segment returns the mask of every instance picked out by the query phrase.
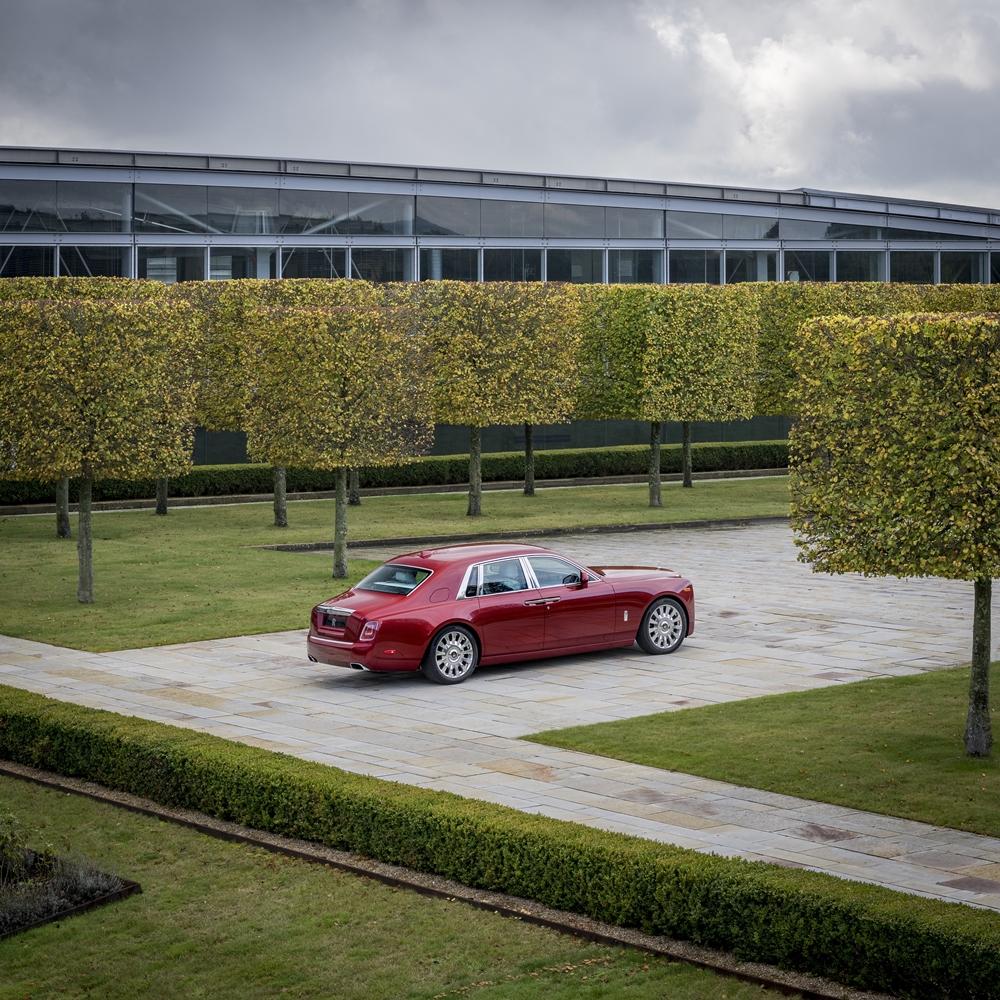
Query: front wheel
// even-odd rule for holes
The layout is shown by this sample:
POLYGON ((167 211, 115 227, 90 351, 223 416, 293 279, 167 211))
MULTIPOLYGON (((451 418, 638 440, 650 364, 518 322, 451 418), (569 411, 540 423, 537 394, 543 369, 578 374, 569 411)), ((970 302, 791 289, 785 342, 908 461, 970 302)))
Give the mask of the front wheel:
POLYGON ((666 654, 674 652, 681 646, 687 631, 687 615, 681 604, 673 598, 659 598, 650 605, 644 615, 637 633, 637 642, 644 651, 651 654, 666 654))
POLYGON ((423 674, 431 681, 441 684, 454 684, 462 682, 474 672, 478 664, 479 654, 476 639, 470 631, 462 626, 454 625, 446 628, 436 636, 428 648, 422 667, 423 674))

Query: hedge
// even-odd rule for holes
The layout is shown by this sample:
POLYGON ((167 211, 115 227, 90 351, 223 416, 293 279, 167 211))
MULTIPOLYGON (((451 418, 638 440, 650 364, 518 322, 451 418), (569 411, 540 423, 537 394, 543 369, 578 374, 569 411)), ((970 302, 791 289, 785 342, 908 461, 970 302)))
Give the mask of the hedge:
MULTIPOLYGON (((552 479, 647 474, 649 449, 641 444, 603 448, 539 451, 535 453, 536 475, 539 479, 552 479)), ((257 464, 197 466, 188 473, 170 480, 170 494, 176 497, 220 496, 271 493, 273 486, 271 468, 257 464)), ((787 441, 759 441, 693 445, 692 464, 694 471, 722 471, 788 467, 787 441)), ((468 456, 462 455, 424 457, 402 466, 362 469, 360 476, 363 487, 389 487, 465 483, 468 479, 468 456)), ((124 500, 155 498, 155 478, 132 480, 105 480, 94 483, 93 500, 124 500)), ((53 503, 54 484, 35 481, 0 481, 0 504, 53 503)), ((516 481, 524 476, 523 452, 505 452, 483 455, 483 481, 516 481)), ((335 487, 335 473, 317 470, 287 469, 288 492, 332 491, 335 487)), ((661 464, 662 472, 681 472, 681 448, 677 446, 663 446, 661 464)), ((71 499, 76 501, 76 483, 71 484, 71 499)))
POLYGON ((164 806, 194 809, 213 816, 451 878, 471 886, 505 892, 602 920, 734 952, 738 957, 816 973, 861 987, 915 997, 1000 998, 1000 914, 908 895, 823 874, 710 855, 434 791, 392 783, 176 727, 69 704, 0 685, 0 757, 153 799, 164 806))

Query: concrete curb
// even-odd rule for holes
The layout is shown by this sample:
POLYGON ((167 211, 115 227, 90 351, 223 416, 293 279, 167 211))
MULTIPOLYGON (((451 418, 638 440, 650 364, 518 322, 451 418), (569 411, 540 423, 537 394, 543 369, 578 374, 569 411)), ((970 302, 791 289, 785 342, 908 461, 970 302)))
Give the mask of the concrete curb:
POLYGON ((354 853, 335 850, 312 842, 278 836, 189 810, 165 808, 150 800, 8 761, 0 761, 0 774, 66 792, 195 829, 201 833, 334 868, 397 887, 499 913, 504 916, 604 944, 630 947, 701 967, 751 983, 816 1000, 893 1000, 891 996, 861 991, 809 974, 795 973, 764 964, 739 961, 728 953, 609 924, 502 893, 474 889, 453 881, 395 865, 374 861, 354 853))
MULTIPOLYGON (((273 502, 272 494, 232 495, 192 497, 170 496, 170 506, 175 508, 273 502)), ((536 480, 536 488, 541 489, 580 486, 644 484, 648 478, 644 475, 591 477, 536 480)), ((465 493, 469 487, 468 483, 363 488, 360 492, 362 497, 440 493, 465 493)), ((787 467, 751 470, 724 470, 693 473, 693 479, 699 481, 784 476, 788 474, 787 467)), ((156 499, 94 501, 92 505, 94 511, 155 509, 156 499)), ((56 513, 56 504, 0 505, 0 516, 14 516, 56 513)), ((289 501, 334 499, 335 491, 311 491, 286 494, 289 501)), ((515 490, 522 488, 522 481, 498 481, 483 483, 483 491, 515 490)), ((683 478, 680 473, 662 474, 662 482, 678 482, 683 478)), ((77 511, 78 505, 74 503, 69 506, 72 512, 77 511)))

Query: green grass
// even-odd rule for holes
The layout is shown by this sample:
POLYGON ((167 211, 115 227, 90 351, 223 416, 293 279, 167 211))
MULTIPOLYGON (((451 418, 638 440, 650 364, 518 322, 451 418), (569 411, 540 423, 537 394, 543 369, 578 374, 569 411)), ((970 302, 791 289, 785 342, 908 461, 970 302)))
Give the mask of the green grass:
POLYGON ((630 949, 598 945, 445 900, 435 899, 243 845, 229 843, 115 807, 0 777, 0 802, 20 818, 33 841, 80 854, 141 883, 143 894, 0 942, 0 999, 97 996, 112 1000, 154 995, 159 998, 207 998, 335 997, 339 1000, 393 1000, 450 996, 492 1000, 543 997, 547 1000, 647 1000, 667 996, 675 1000, 741 1000, 778 994, 630 949))
MULTIPOLYGON (((1000 836, 1000 754, 984 762, 965 757, 962 742, 967 703, 968 673, 967 667, 912 676, 858 682, 806 692, 776 695, 601 724, 545 732, 528 737, 534 741, 787 794, 993 836, 1000 836)), ((1000 709, 1000 664, 993 669, 993 713, 1000 709)))
MULTIPOLYGON (((262 550, 254 546, 283 542, 322 541, 332 539, 333 501, 306 501, 289 504, 289 529, 272 528, 270 505, 256 504, 175 509, 164 519, 147 510, 97 513, 93 518, 96 604, 84 607, 75 602, 76 544, 54 537, 54 515, 0 518, 0 632, 95 652, 305 627, 309 606, 343 588, 329 578, 332 558, 262 550)), ((434 494, 369 498, 349 512, 349 539, 367 539, 619 524, 639 524, 788 514, 787 479, 778 477, 700 483, 693 489, 665 486, 663 509, 649 509, 644 485, 547 489, 528 499, 515 491, 486 493, 482 518, 467 518, 465 494, 434 494)), ((352 581, 367 572, 372 564, 360 551, 350 565, 352 581)))

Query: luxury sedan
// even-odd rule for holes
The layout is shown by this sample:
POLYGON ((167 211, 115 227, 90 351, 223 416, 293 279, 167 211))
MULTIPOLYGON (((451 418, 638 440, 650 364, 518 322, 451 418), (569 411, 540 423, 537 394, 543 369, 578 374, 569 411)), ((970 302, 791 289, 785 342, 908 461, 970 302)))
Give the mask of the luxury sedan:
POLYGON ((650 654, 674 653, 694 628, 694 599, 692 583, 673 571, 658 567, 626 566, 586 567, 558 553, 537 546, 473 543, 416 551, 391 559, 348 590, 313 608, 307 642, 310 661, 372 671, 422 671, 428 679, 445 685, 465 681, 479 665, 512 662, 604 649, 630 647, 635 643, 650 654))

